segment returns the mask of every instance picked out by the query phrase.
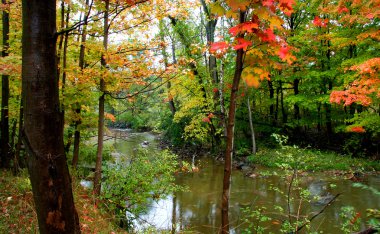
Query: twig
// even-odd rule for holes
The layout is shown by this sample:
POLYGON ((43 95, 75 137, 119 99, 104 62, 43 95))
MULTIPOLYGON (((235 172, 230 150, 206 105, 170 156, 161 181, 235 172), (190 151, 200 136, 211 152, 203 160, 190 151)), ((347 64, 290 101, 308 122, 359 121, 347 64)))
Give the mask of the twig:
MULTIPOLYGON (((321 210, 316 214, 309 219, 309 223, 310 222, 317 217, 322 213, 323 213, 325 209, 337 199, 341 194, 342 193, 339 193, 335 195, 321 210)), ((304 223, 304 224, 297 228, 295 232, 296 233, 298 233, 302 228, 306 226, 306 223, 304 223)))

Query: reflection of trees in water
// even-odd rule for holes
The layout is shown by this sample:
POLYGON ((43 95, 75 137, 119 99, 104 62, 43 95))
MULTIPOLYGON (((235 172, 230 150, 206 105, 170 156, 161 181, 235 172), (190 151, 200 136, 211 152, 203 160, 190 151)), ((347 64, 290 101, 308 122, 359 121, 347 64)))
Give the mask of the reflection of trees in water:
MULTIPOLYGON (((201 159, 200 172, 196 173, 183 173, 179 175, 175 183, 186 186, 190 189, 184 192, 178 192, 175 197, 170 198, 166 202, 171 203, 170 209, 166 211, 169 218, 166 227, 176 234, 180 230, 191 230, 203 233, 217 233, 220 227, 220 208, 223 170, 222 166, 210 159, 201 159)), ((231 215, 231 228, 238 227, 241 231, 247 226, 242 223, 242 215, 241 208, 249 207, 253 210, 263 206, 267 208, 266 213, 269 216, 277 220, 287 220, 287 199, 286 195, 288 188, 289 182, 285 176, 259 176, 253 179, 245 177, 240 171, 234 171, 232 175, 231 205, 230 209, 231 215), (277 205, 280 206, 285 210, 281 214, 273 208, 277 205), (270 189, 277 186, 278 190, 270 189)), ((309 176, 299 177, 300 181, 299 185, 313 193, 321 193, 324 191, 334 194, 343 192, 343 194, 319 216, 312 223, 313 230, 322 230, 327 233, 340 233, 339 224, 342 221, 339 215, 342 206, 351 205, 357 208, 357 212, 361 212, 362 218, 365 218, 365 212, 366 208, 379 208, 380 198, 373 195, 371 192, 352 187, 352 182, 348 180, 336 179, 330 178, 322 174, 310 174, 309 176), (335 184, 336 188, 331 188, 329 184, 335 184)), ((307 202, 303 201, 302 206, 302 214, 311 216, 313 212, 318 212, 324 206, 318 205, 312 205, 307 202)), ((369 177, 365 183, 376 188, 380 187, 380 178, 374 177, 369 177)), ((292 196, 291 211, 297 211, 299 198, 295 192, 292 192, 292 196)), ((277 233, 281 226, 268 223, 272 232, 277 233)), ((241 232, 236 229, 235 233, 241 232)))

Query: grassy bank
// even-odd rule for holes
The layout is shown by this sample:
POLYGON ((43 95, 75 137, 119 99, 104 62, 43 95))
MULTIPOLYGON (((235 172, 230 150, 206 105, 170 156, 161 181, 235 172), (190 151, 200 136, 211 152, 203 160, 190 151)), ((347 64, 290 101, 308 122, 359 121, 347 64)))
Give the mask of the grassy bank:
MULTIPOLYGON (((26 171, 23 171, 20 176, 15 177, 8 171, 0 171, 0 233, 39 233, 38 231, 37 218, 33 202, 33 197, 29 180, 26 171)), ((73 191, 75 199, 76 208, 79 214, 82 233, 128 233, 113 224, 113 217, 107 214, 96 207, 90 191, 85 190, 80 186, 78 181, 73 178, 73 191)))
POLYGON ((340 155, 333 152, 324 152, 312 149, 304 149, 288 146, 283 146, 283 147, 268 149, 270 148, 261 148, 257 154, 249 157, 249 161, 255 164, 258 164, 269 167, 287 167, 296 168, 300 170, 321 171, 329 170, 356 171, 380 171, 380 162, 361 158, 355 158, 345 155, 340 155))

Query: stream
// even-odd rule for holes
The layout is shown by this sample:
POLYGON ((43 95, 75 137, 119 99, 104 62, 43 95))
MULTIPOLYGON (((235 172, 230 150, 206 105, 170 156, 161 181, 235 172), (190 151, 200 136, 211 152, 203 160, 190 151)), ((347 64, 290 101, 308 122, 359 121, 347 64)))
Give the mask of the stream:
MULTIPOLYGON (((157 202, 152 202, 147 213, 140 216, 141 220, 135 223, 137 230, 142 229, 147 226, 152 225, 161 230, 170 230, 175 234, 182 230, 191 231, 195 233, 218 233, 220 226, 220 211, 223 171, 223 163, 210 158, 204 157, 195 161, 200 170, 195 173, 179 173, 176 177, 176 183, 187 187, 187 191, 179 192, 157 202)), ((244 222, 245 216, 241 209, 248 208, 255 210, 265 207, 262 214, 272 217, 272 220, 261 223, 260 225, 269 228, 263 233, 278 233, 282 221, 288 219, 288 203, 287 192, 290 179, 279 176, 285 171, 257 167, 254 171, 254 178, 247 177, 241 170, 232 170, 232 185, 230 199, 230 217, 231 233, 244 233, 244 229, 248 227, 248 223, 244 222), (282 212, 277 211, 282 208, 282 212)), ((350 180, 321 173, 306 173, 300 178, 300 186, 306 189, 314 196, 320 195, 323 199, 311 203, 304 201, 300 204, 298 198, 289 206, 292 214, 306 215, 310 217, 321 210, 335 194, 342 194, 316 218, 311 222, 311 230, 326 233, 342 233, 340 226, 344 220, 340 217, 341 208, 345 206, 353 206, 361 220, 361 229, 365 229, 366 215, 366 209, 371 208, 380 209, 380 196, 376 196, 373 192, 351 186, 354 182, 350 180)), ((146 147, 150 150, 157 150, 156 135, 148 132, 138 133, 127 130, 120 130, 115 133, 120 135, 120 139, 115 141, 115 147, 121 155, 131 155, 135 147, 146 147), (150 143, 147 145, 141 145, 145 141, 150 143)), ((380 191, 380 176, 376 175, 364 176, 362 183, 380 191)), ((297 218, 292 217, 293 222, 297 218)), ((292 194, 291 198, 297 196, 292 194)))

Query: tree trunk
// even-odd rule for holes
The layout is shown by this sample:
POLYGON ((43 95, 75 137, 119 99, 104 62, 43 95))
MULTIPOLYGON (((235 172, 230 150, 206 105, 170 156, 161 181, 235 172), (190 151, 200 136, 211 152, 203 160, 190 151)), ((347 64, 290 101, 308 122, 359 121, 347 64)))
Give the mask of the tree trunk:
MULTIPOLYGON (((68 46, 69 32, 67 31, 64 35, 63 44, 62 73, 62 81, 61 92, 62 98, 61 109, 62 121, 63 127, 64 129, 65 117, 65 112, 64 99, 66 84, 66 79, 67 75, 66 71, 67 65, 67 50, 68 46)), ((70 5, 68 5, 66 13, 66 17, 64 25, 67 27, 69 23, 70 11, 70 5)), ((64 17, 64 11, 60 14, 62 14, 62 17, 64 17)), ((67 152, 65 147, 65 149, 65 155, 67 152)), ((60 75, 59 71, 58 74, 59 75, 60 75)), ((64 7, 64 3, 63 6, 61 7, 64 7)), ((64 0, 61 1, 64 2, 64 0)))
MULTIPOLYGON (((221 214, 222 218, 222 233, 225 234, 229 233, 229 206, 230 186, 231 182, 232 160, 232 156, 234 148, 234 128, 235 124, 236 104, 239 86, 241 75, 243 68, 243 59, 244 51, 241 49, 237 51, 235 72, 231 91, 230 102, 227 125, 227 134, 225 155, 224 176, 223 180, 222 203, 222 210, 221 214)), ((245 12, 240 12, 240 23, 243 23, 245 18, 245 12)))
POLYGON ((257 150, 256 147, 255 134, 253 125, 252 112, 250 104, 250 100, 247 92, 247 102, 248 112, 249 122, 251 134, 252 148, 251 152, 255 155, 257 150))
POLYGON ((56 51, 56 1, 52 0, 41 1, 35 0, 22 0, 23 28, 22 45, 22 81, 24 104, 24 124, 23 139, 27 152, 27 161, 38 221, 40 233, 80 233, 79 219, 75 209, 71 185, 71 181, 64 152, 62 121, 59 109, 59 94, 57 74, 56 51))
MULTIPOLYGON (((1 165, 4 169, 9 167, 11 154, 10 152, 11 148, 9 142, 9 113, 8 109, 9 101, 9 75, 3 74, 2 77, 2 86, 1 119, 1 165)), ((9 13, 7 10, 3 10, 2 13, 3 42, 2 57, 8 57, 9 39, 9 13)), ((8 4, 6 0, 2 0, 2 4, 8 4)))
POLYGON ((219 78, 220 76, 219 83, 219 94, 220 112, 220 116, 221 122, 223 129, 223 137, 226 137, 227 135, 227 130, 226 115, 224 97, 224 90, 223 92, 224 86, 224 64, 222 63, 220 67, 220 73, 219 78))
MULTIPOLYGON (((105 92, 105 82, 103 77, 101 77, 100 84, 100 89, 101 95, 99 98, 99 106, 98 129, 98 135, 97 156, 95 168, 94 187, 94 194, 99 196, 101 191, 101 176, 102 170, 101 172, 102 158, 103 147, 104 127, 104 114, 105 92)), ((104 37, 103 41, 104 53, 101 58, 101 64, 104 70, 106 70, 106 66, 107 64, 106 60, 106 56, 108 44, 108 28, 109 0, 105 0, 105 7, 106 7, 104 15, 104 37)), ((106 73, 106 71, 103 72, 106 73)))
POLYGON ((282 119, 283 124, 287 123, 287 115, 284 104, 284 100, 283 85, 282 81, 279 81, 280 89, 280 93, 281 97, 280 98, 281 105, 282 119))
POLYGON ((268 82, 269 92, 270 104, 269 113, 269 117, 272 121, 272 124, 275 125, 276 121, 275 123, 274 111, 275 107, 273 101, 274 97, 274 93, 273 82, 270 80, 266 81, 268 82))
POLYGON ((19 170, 19 168, 21 168, 25 167, 25 164, 20 161, 20 155, 22 140, 23 119, 23 97, 21 97, 21 100, 19 112, 18 137, 17 142, 15 147, 14 160, 14 166, 13 164, 14 170, 14 174, 18 174, 19 170))
MULTIPOLYGON (((81 124, 80 114, 81 112, 81 106, 78 102, 75 111, 77 114, 77 119, 74 124, 75 128, 74 137, 74 144, 73 157, 72 164, 73 168, 77 168, 77 164, 79 159, 80 137, 81 133, 80 132, 79 127, 81 124)), ((85 68, 85 46, 87 35, 88 14, 87 16, 87 13, 84 17, 83 24, 83 28, 81 36, 81 41, 79 57, 79 67, 82 73, 83 73, 83 69, 85 68)), ((86 11, 90 6, 89 5, 89 0, 86 0, 85 5, 86 3, 85 9, 86 7, 86 11)))

